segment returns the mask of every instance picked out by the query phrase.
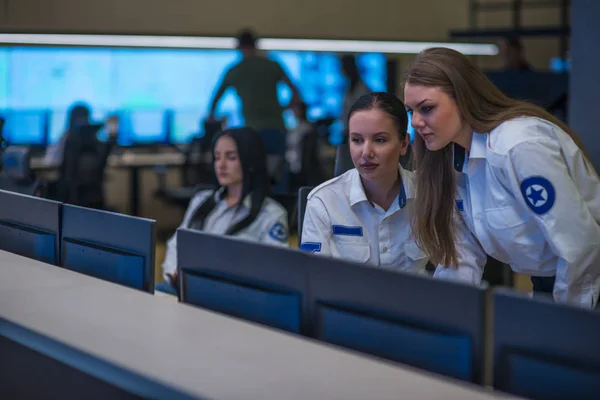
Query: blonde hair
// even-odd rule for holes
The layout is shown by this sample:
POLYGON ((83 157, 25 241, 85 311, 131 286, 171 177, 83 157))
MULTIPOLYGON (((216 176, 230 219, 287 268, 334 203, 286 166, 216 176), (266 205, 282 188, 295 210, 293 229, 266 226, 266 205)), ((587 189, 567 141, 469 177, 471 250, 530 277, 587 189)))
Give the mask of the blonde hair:
MULTIPOLYGON (((463 54, 447 48, 431 48, 420 52, 404 73, 402 81, 402 90, 407 84, 437 88, 453 98, 458 108, 461 117, 475 132, 488 133, 504 122, 523 116, 539 117, 556 125, 572 137, 575 142, 583 151, 583 147, 577 135, 564 123, 542 108, 530 103, 513 99, 507 96, 489 81, 487 77, 463 54)), ((421 137, 417 134, 414 139, 412 164, 416 173, 416 193, 418 200, 411 224, 416 239, 421 248, 429 254, 432 263, 448 266, 458 264, 453 220, 456 185, 453 169, 453 146, 448 146, 438 151, 429 151, 421 137)))

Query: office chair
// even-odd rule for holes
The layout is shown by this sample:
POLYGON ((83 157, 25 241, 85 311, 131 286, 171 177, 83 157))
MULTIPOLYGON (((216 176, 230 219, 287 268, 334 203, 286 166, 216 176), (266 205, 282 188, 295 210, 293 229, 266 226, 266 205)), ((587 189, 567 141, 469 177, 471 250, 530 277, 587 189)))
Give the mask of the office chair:
POLYGON ((58 183, 58 200, 70 204, 91 208, 105 209, 104 186, 104 174, 108 155, 115 141, 104 143, 98 141, 96 134, 101 125, 83 125, 77 129, 73 130, 66 139, 63 160, 60 170, 60 177, 58 183))
MULTIPOLYGON (((334 171, 334 176, 336 177, 354 168, 350 155, 349 146, 346 141, 338 146, 336 153, 334 171)), ((307 196, 314 187, 305 186, 300 188, 298 191, 298 212, 297 210, 298 218, 297 226, 298 232, 298 242, 301 243, 301 239, 303 222, 307 200, 307 196)))
POLYGON ((0 189, 32 196, 36 195, 41 188, 40 181, 32 178, 32 174, 30 168, 30 149, 23 147, 12 146, 7 148, 2 154, 2 170, 0 173, 0 189))
POLYGON ((7 146, 5 142, 3 134, 3 130, 5 123, 5 117, 4 119, 1 115, 0 118, 0 152, 2 152, 7 146))

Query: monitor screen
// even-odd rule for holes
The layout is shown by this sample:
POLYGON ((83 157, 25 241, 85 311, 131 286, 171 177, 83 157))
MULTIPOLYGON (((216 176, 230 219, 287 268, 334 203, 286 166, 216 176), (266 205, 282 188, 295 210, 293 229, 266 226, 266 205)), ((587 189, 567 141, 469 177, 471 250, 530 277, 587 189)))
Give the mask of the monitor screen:
POLYGON ((5 120, 2 133, 5 141, 10 145, 27 145, 44 146, 46 141, 45 132, 46 132, 47 112, 43 110, 6 110, 0 112, 0 114, 5 120))
MULTIPOLYGON (((240 53, 234 50, 131 49, 117 48, 98 48, 24 47, 15 46, 0 50, 0 82, 7 82, 0 85, 0 109, 20 110, 49 109, 48 143, 56 143, 66 129, 67 111, 72 104, 80 101, 90 105, 93 122, 102 122, 108 114, 116 113, 121 117, 119 137, 121 145, 164 142, 183 143, 190 142, 193 137, 202 135, 203 121, 208 114, 211 101, 219 84, 228 68, 242 59, 240 53), (172 117, 164 119, 168 111, 172 117)), ((267 57, 279 62, 298 87, 308 106, 308 118, 313 121, 323 118, 336 118, 340 115, 346 82, 341 72, 340 56, 332 53, 279 51, 266 53, 267 57)), ((358 55, 357 62, 363 78, 373 91, 387 90, 387 60, 384 54, 373 54, 358 55)), ((227 128, 244 125, 240 101, 235 91, 231 88, 223 96, 216 109, 216 118, 224 118, 227 128)), ((45 134, 27 128, 28 133, 13 133, 13 139, 20 143, 36 141, 45 134)), ((292 93, 285 84, 279 84, 278 95, 281 105, 288 105, 292 93)), ((296 122, 292 112, 286 112, 283 117, 288 128, 293 128, 296 122)), ((332 137, 341 133, 341 124, 334 124, 330 132, 332 137)))
POLYGON ((9 50, 5 48, 0 48, 0 110, 6 109, 8 106, 9 84, 9 77, 8 73, 9 67, 8 63, 9 57, 9 50))
POLYGON ((153 110, 137 110, 124 112, 119 114, 119 134, 118 136, 119 144, 126 145, 160 143, 168 143, 167 114, 165 110, 157 109, 153 110))

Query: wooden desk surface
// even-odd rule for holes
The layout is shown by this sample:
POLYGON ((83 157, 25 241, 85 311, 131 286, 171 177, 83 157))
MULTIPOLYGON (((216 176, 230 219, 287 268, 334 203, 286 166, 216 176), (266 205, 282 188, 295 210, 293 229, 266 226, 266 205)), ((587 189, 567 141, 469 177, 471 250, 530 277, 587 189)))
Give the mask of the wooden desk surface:
MULTIPOLYGON (((71 347, 94 358, 197 397, 216 399, 431 399, 483 399, 507 397, 403 367, 385 363, 304 339, 150 295, 5 252, 0 251, 0 334, 6 334, 8 324, 18 326, 71 347)), ((88 361, 87 370, 75 360, 72 365, 89 373, 94 370, 88 361)))

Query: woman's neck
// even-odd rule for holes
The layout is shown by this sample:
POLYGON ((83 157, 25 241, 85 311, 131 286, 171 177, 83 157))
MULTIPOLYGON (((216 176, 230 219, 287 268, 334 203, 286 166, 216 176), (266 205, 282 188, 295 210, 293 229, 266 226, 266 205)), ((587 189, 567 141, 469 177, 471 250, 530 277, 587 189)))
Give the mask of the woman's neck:
POLYGON ((240 184, 238 185, 233 185, 227 186, 227 187, 225 200, 229 207, 236 205, 241 201, 242 189, 242 185, 240 184))
POLYGON ((473 132, 472 128, 468 125, 466 125, 463 129, 457 136, 455 140, 453 140, 454 142, 462 147, 469 153, 472 141, 473 136, 473 132))
POLYGON ((390 208, 393 202, 399 194, 401 182, 400 175, 398 174, 393 178, 383 180, 373 181, 361 180, 368 200, 380 206, 386 211, 390 208))

